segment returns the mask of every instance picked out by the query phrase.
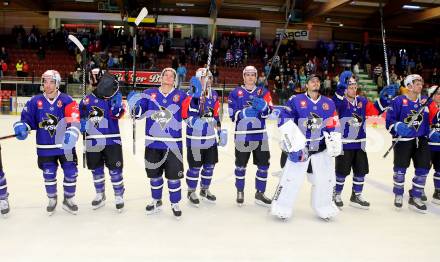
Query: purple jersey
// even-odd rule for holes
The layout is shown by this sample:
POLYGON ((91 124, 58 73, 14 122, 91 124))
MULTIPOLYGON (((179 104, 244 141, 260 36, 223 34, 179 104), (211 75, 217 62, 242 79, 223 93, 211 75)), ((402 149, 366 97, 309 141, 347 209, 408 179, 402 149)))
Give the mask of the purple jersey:
POLYGON ((92 93, 92 94, 86 96, 80 103, 79 110, 80 108, 81 119, 86 119, 88 123, 86 139, 92 142, 92 146, 99 141, 103 141, 105 138, 105 145, 121 144, 120 131, 118 121, 123 115, 126 109, 121 108, 111 111, 111 101, 109 100, 101 99, 97 97, 92 93))
MULTIPOLYGON (((401 94, 392 100, 390 108, 387 112, 386 121, 386 127, 393 137, 394 138, 398 137, 394 129, 395 124, 398 122, 403 122, 404 124, 408 124, 424 102, 428 99, 425 95, 415 101, 412 101, 405 96, 401 94)), ((428 136, 429 132, 429 111, 428 107, 425 107, 423 112, 413 121, 412 126, 416 131, 416 135, 413 137, 405 137, 398 139, 401 141, 406 141, 414 139, 416 137, 428 136)))
POLYGON ((201 116, 200 109, 200 99, 196 99, 191 97, 191 103, 184 103, 184 112, 187 112, 188 120, 188 124, 186 130, 186 136, 187 146, 192 147, 190 146, 196 147, 207 148, 214 145, 217 145, 217 129, 220 125, 219 113, 219 109, 220 105, 217 92, 211 89, 211 95, 206 98, 204 105, 204 111, 203 116, 201 116), (201 130, 197 130, 192 127, 191 123, 195 121, 197 118, 202 118, 204 123, 201 130))
POLYGON ((182 90, 174 89, 166 95, 162 94, 158 88, 153 88, 144 91, 143 97, 140 101, 140 110, 137 111, 137 117, 146 117, 146 124, 145 131, 146 137, 145 146, 149 148, 161 149, 174 148, 182 149, 182 119, 186 117, 186 112, 183 112, 184 103, 189 103, 190 99, 182 90))
POLYGON ((289 120, 293 120, 295 122, 306 138, 308 151, 322 151, 325 147, 325 142, 323 133, 324 131, 333 132, 338 124, 338 115, 337 115, 334 102, 330 99, 321 95, 317 100, 313 100, 306 94, 294 95, 289 99, 281 112, 278 125, 280 126, 289 120))
POLYGON ((368 116, 378 115, 381 107, 369 101, 366 97, 360 96, 356 96, 354 100, 351 103, 347 98, 336 93, 333 99, 338 113, 341 126, 343 148, 344 150, 357 149, 365 149, 366 135, 366 120, 368 116))
POLYGON ((266 124, 265 119, 270 115, 272 108, 272 99, 269 91, 263 87, 259 86, 250 91, 242 86, 237 86, 230 94, 228 99, 229 109, 229 115, 232 121, 235 122, 235 141, 258 141, 267 140, 266 124), (261 98, 265 100, 268 106, 256 117, 249 118, 243 117, 242 110, 248 107, 251 107, 251 103, 254 98, 261 98))
POLYGON ((21 122, 25 123, 30 130, 36 130, 37 156, 48 156, 63 155, 64 153, 62 146, 66 129, 72 125, 72 123, 79 123, 79 112, 77 103, 72 98, 66 94, 60 92, 54 100, 50 101, 42 94, 33 96, 26 104, 21 114, 21 122))

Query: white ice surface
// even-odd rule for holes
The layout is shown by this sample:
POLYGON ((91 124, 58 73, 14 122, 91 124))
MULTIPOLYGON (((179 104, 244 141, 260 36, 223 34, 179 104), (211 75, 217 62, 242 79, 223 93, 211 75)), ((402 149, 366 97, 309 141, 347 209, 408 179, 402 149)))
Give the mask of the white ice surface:
MULTIPOLYGON (((62 193, 62 172, 58 169, 59 199, 57 211, 52 217, 48 217, 45 210, 47 202, 42 175, 37 166, 34 131, 25 142, 12 139, 1 141, 4 170, 7 178, 11 211, 8 218, 0 220, 0 261, 230 261, 438 261, 440 230, 440 207, 428 203, 428 214, 418 214, 408 209, 406 197, 402 211, 396 211, 393 206, 392 183, 392 152, 387 159, 382 159, 383 154, 390 144, 390 137, 384 128, 368 128, 368 141, 370 170, 364 190, 364 197, 372 203, 369 211, 352 208, 348 205, 351 191, 351 175, 347 180, 343 193, 344 209, 332 222, 324 222, 315 216, 310 206, 310 184, 305 183, 296 204, 293 217, 285 223, 269 216, 266 208, 255 205, 253 199, 256 167, 249 164, 246 177, 245 204, 241 209, 235 203, 233 130, 231 121, 223 121, 229 130, 229 142, 227 148, 220 148, 220 161, 215 170, 211 190, 219 198, 214 205, 203 202, 198 209, 189 205, 186 198, 186 183, 182 180, 182 218, 179 222, 172 217, 166 185, 164 189, 164 208, 162 213, 150 216, 145 214, 145 205, 151 200, 149 184, 144 169, 144 121, 139 121, 137 127, 137 154, 132 156, 131 119, 123 119, 121 125, 124 153, 125 211, 119 215, 115 210, 112 190, 107 171, 106 179, 107 205, 99 210, 91 210, 91 200, 95 197, 91 172, 82 168, 82 145, 78 142, 79 170, 76 199, 79 205, 79 214, 75 217, 61 209, 62 193)), ((280 169, 279 160, 280 153, 275 122, 269 122, 268 127, 270 137, 271 163, 269 174, 280 169)), ((12 125, 20 117, 0 115, 0 136, 12 133, 12 125)), ((279 178, 269 175, 266 194, 271 198, 279 178)), ((432 170, 427 181, 426 192, 430 202, 433 191, 432 170)), ((409 168, 405 190, 409 190, 413 171, 409 168)))

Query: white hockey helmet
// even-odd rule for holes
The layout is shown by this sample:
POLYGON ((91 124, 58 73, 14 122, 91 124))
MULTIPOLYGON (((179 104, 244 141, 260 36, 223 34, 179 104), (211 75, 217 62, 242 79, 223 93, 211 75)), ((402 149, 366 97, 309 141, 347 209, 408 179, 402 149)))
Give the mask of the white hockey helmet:
POLYGON ((161 81, 161 86, 163 83, 163 75, 166 73, 164 72, 171 71, 174 75, 174 87, 177 87, 178 85, 178 80, 176 71, 172 68, 170 67, 166 67, 168 68, 164 68, 161 73, 160 77, 161 81))
POLYGON ((91 85, 95 87, 96 87, 101 78, 104 74, 106 71, 99 68, 95 68, 91 70, 91 72, 89 80, 91 85))
POLYGON ((422 82, 423 84, 423 79, 420 75, 416 74, 412 74, 410 75, 409 75, 404 79, 404 83, 405 87, 409 87, 407 86, 414 83, 414 81, 418 80, 422 82))
POLYGON ((196 72, 196 75, 195 75, 200 81, 201 79, 201 77, 205 77, 207 74, 211 79, 213 75, 212 75, 211 71, 210 71, 205 68, 198 68, 196 72), (208 71, 208 74, 207 73, 208 71))
POLYGON ((55 70, 47 70, 42 75, 41 80, 41 84, 42 88, 44 84, 44 79, 50 79, 55 81, 57 89, 58 88, 59 88, 61 81, 61 77, 59 72, 55 70))
POLYGON ((258 76, 257 71, 257 69, 253 66, 246 66, 243 70, 243 77, 244 77, 246 73, 254 73, 256 77, 258 76))

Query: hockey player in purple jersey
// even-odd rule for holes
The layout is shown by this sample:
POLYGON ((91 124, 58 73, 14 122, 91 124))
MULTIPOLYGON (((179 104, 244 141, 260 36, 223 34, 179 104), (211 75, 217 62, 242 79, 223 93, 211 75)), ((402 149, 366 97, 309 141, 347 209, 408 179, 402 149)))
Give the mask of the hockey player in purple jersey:
POLYGON ((288 159, 283 169, 279 184, 272 201, 271 214, 282 219, 290 218, 295 200, 305 177, 306 172, 309 173, 309 180, 312 184, 312 206, 317 216, 327 221, 338 214, 338 209, 332 200, 333 188, 335 184, 335 168, 333 158, 342 153, 342 147, 341 134, 335 130, 339 123, 335 106, 332 100, 319 94, 320 80, 318 76, 312 74, 307 77, 306 81, 307 93, 292 96, 287 102, 280 115, 278 123, 284 150, 288 153, 288 159))
POLYGON ((119 128, 119 119, 124 115, 125 109, 122 102, 122 95, 119 91, 119 84, 115 77, 109 73, 104 73, 102 77, 98 77, 98 82, 95 89, 80 102, 81 124, 82 132, 86 132, 87 164, 88 168, 92 171, 95 189, 97 194, 95 198, 92 202, 92 208, 97 209, 104 206, 106 198, 105 191, 105 180, 104 165, 108 168, 115 196, 115 202, 116 208, 120 213, 124 206, 123 196, 124 192, 123 175, 122 176, 123 162, 122 146, 119 128))
POLYGON ((417 112, 423 103, 427 100, 427 96, 420 96, 423 85, 423 79, 418 75, 413 74, 406 77, 404 83, 408 90, 408 94, 398 96, 392 101, 386 117, 386 127, 393 137, 393 141, 397 139, 397 143, 394 148, 394 177, 393 175, 394 184, 393 191, 395 195, 394 206, 399 209, 403 207, 403 200, 405 177, 406 171, 412 159, 415 170, 415 175, 412 181, 412 188, 409 192, 409 207, 414 210, 422 213, 426 212, 427 208, 422 199, 423 192, 430 166, 430 152, 428 143, 429 127, 429 110, 426 106, 421 114, 415 117, 417 112))
POLYGON ((10 210, 9 202, 8 201, 8 197, 7 184, 5 176, 3 169, 1 153, 1 145, 0 148, 0 214, 6 217, 10 210))
POLYGON ((145 165, 147 175, 150 180, 151 189, 153 201, 145 207, 148 214, 156 213, 161 210, 162 202, 162 190, 164 182, 162 175, 164 172, 166 177, 170 196, 170 200, 173 213, 177 219, 181 217, 182 213, 178 203, 181 199, 181 184, 180 180, 183 176, 182 139, 182 119, 186 118, 186 114, 182 109, 185 103, 189 103, 190 100, 184 92, 176 88, 177 84, 177 76, 175 70, 171 68, 165 68, 161 74, 161 86, 158 88, 153 88, 146 90, 141 94, 131 92, 127 98, 132 113, 136 119, 146 118, 145 165))
POLYGON ((210 192, 209 188, 213 174, 215 165, 218 161, 218 146, 225 146, 227 142, 227 131, 221 128, 219 113, 220 104, 217 92, 211 88, 212 78, 212 73, 205 68, 199 68, 196 72, 196 76, 191 79, 190 84, 191 88, 190 92, 191 102, 184 104, 189 107, 183 109, 186 113, 188 117, 186 121, 187 125, 186 131, 187 153, 187 159, 189 166, 186 175, 186 180, 188 188, 188 192, 187 196, 191 204, 198 208, 200 201, 196 193, 197 184, 199 179, 199 174, 201 171, 200 189, 200 197, 205 200, 212 203, 216 202, 216 196, 210 192), (201 91, 206 87, 204 93, 201 91))
POLYGON ((353 182, 352 193, 350 199, 350 206, 363 209, 369 209, 370 203, 363 199, 362 193, 365 177, 369 172, 369 167, 367 155, 365 150, 366 138, 366 123, 367 117, 381 114, 391 101, 391 98, 395 96, 398 86, 388 86, 383 89, 380 94, 380 98, 374 104, 365 97, 357 95, 358 86, 357 80, 351 71, 345 71, 341 73, 337 89, 333 98, 340 119, 342 136, 343 150, 343 154, 336 157, 335 161, 336 181, 335 191, 333 197, 336 205, 342 210, 343 204, 341 195, 346 177, 347 177, 353 169, 353 182))
POLYGON ((253 162, 257 167, 255 185, 256 189, 255 198, 256 203, 263 206, 270 206, 271 200, 264 195, 266 189, 266 185, 270 156, 265 119, 271 114, 272 106, 272 99, 269 91, 263 87, 256 86, 257 74, 257 69, 253 66, 246 66, 243 71, 244 86, 237 86, 229 95, 228 101, 229 107, 229 115, 231 119, 235 124, 235 172, 237 195, 236 201, 239 206, 243 205, 244 201, 244 192, 246 167, 252 152, 253 157, 253 162))
POLYGON ((433 178, 434 186, 435 192, 434 190, 433 196, 432 203, 440 205, 440 110, 439 112, 440 104, 440 89, 437 89, 437 86, 432 86, 428 91, 428 95, 430 95, 434 92, 436 92, 433 96, 432 102, 429 106, 430 131, 429 136, 429 142, 428 142, 431 152, 431 162, 433 166, 434 170, 434 174, 433 178))
POLYGON ((14 130, 18 140, 22 140, 26 139, 30 130, 36 130, 36 143, 38 159, 38 166, 42 170, 47 194, 49 201, 47 211, 51 216, 55 210, 57 203, 57 185, 56 174, 59 163, 64 173, 64 192, 63 209, 72 214, 77 214, 78 208, 74 200, 76 188, 77 168, 77 158, 75 148, 75 144, 80 134, 79 125, 79 112, 77 103, 69 96, 59 91, 61 80, 60 74, 55 70, 48 70, 42 74, 42 84, 43 94, 33 96, 26 104, 21 114, 21 120, 14 124, 14 130))

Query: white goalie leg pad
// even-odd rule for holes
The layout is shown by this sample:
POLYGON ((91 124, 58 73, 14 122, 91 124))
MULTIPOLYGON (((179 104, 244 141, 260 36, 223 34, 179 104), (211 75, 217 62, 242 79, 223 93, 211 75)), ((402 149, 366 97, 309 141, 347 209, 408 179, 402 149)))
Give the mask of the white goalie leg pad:
POLYGON ((281 177, 273 198, 270 211, 271 215, 277 216, 279 218, 283 219, 287 219, 291 217, 295 200, 302 184, 304 183, 305 175, 309 164, 309 160, 303 162, 299 162, 295 163, 289 160, 288 159, 285 166, 283 169, 281 177))
POLYGON ((279 127, 279 128, 281 135, 281 140, 284 145, 282 148, 283 151, 290 152, 299 151, 305 148, 306 142, 306 138, 302 132, 296 124, 292 120, 288 120, 288 121, 279 127))
POLYGON ((334 158, 330 157, 326 151, 311 155, 311 160, 313 172, 314 173, 309 175, 309 180, 312 184, 311 199, 311 204, 313 209, 317 215, 321 218, 325 219, 333 217, 338 214, 339 210, 334 203, 332 199, 333 191, 336 182, 335 173, 335 167, 334 158))

